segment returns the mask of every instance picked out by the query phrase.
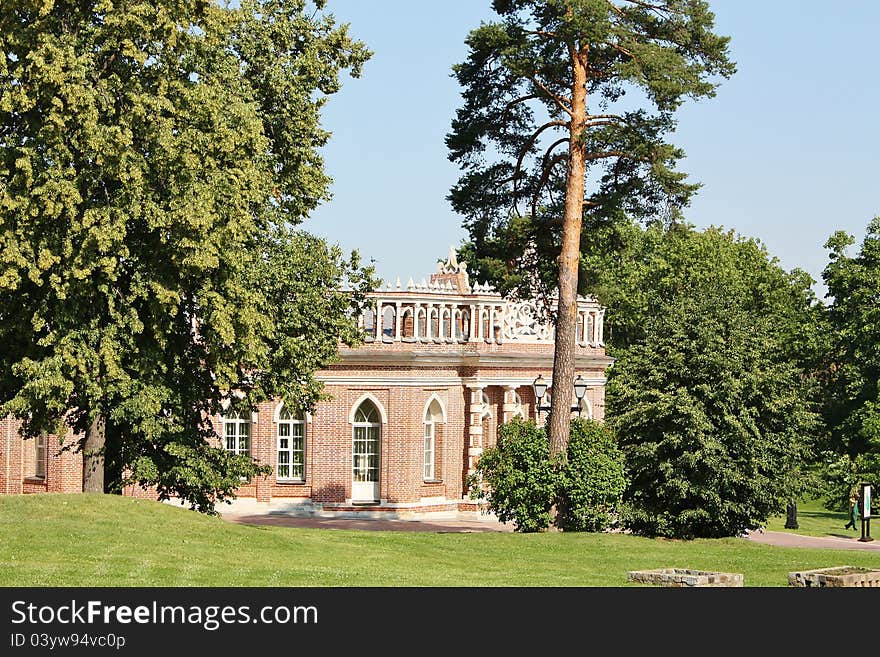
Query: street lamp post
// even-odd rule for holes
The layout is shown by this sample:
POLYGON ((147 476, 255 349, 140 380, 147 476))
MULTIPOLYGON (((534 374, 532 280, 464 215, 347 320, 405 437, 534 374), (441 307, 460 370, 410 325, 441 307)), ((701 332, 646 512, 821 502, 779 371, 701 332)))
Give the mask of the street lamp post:
MULTIPOLYGON (((552 406, 548 405, 542 405, 541 400, 545 397, 549 385, 540 374, 533 383, 533 390, 536 400, 536 415, 542 411, 549 412, 552 406)), ((571 412, 577 412, 580 418, 582 411, 582 402, 587 390, 587 383, 579 374, 573 384, 575 396, 577 400, 577 404, 571 406, 571 412)))

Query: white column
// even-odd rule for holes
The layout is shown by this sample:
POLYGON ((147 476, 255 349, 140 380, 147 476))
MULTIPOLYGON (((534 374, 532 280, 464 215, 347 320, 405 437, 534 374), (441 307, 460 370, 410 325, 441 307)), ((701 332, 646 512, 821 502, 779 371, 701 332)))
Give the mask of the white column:
POLYGON ((468 341, 473 342, 477 341, 477 326, 478 322, 476 316, 476 304, 470 304, 469 309, 470 307, 469 332, 468 341))
POLYGON ((502 409, 503 411, 503 422, 506 423, 511 420, 518 409, 516 401, 516 386, 510 385, 503 385, 504 397, 502 409))
POLYGON ((414 324, 413 333, 415 341, 420 341, 421 337, 419 331, 419 322, 421 307, 421 303, 415 303, 413 308, 414 316, 414 324))
POLYGON ((381 300, 377 300, 377 316, 376 339, 381 340, 384 334, 383 331, 383 325, 384 321, 383 312, 383 305, 381 300))
POLYGON ((470 407, 469 437, 468 454, 468 474, 472 474, 475 470, 477 462, 482 453, 482 426, 483 406, 482 399, 484 388, 483 384, 473 384, 468 386, 471 392, 470 407))
POLYGON ((402 325, 401 310, 402 310, 400 300, 396 304, 395 325, 396 323, 395 332, 395 340, 400 342, 401 338, 401 323, 402 325))

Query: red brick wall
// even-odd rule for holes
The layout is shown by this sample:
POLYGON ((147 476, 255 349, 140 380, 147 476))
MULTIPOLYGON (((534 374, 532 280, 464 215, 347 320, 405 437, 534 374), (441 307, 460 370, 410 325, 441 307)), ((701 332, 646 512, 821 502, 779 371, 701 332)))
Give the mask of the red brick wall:
MULTIPOLYGON (((498 382, 512 381, 529 417, 535 417, 535 400, 529 382, 539 375, 551 378, 552 345, 490 344, 483 342, 464 345, 376 342, 361 349, 359 353, 414 351, 451 354, 449 363, 430 363, 401 366, 337 362, 318 375, 326 381, 331 400, 322 402, 307 420, 305 439, 305 479, 302 483, 277 481, 277 425, 275 418, 278 402, 265 402, 256 410, 251 427, 251 455, 272 467, 272 474, 241 485, 238 496, 265 502, 273 500, 309 500, 338 508, 346 507, 352 496, 352 417, 356 403, 368 394, 386 414, 381 433, 380 498, 391 505, 405 505, 407 510, 428 509, 443 510, 457 508, 463 497, 468 460, 471 391, 465 383, 483 381, 492 416, 485 420, 482 448, 496 444, 498 426, 504 419, 504 389, 498 382), (435 481, 424 482, 424 417, 427 401, 436 395, 446 412, 446 422, 435 426, 435 481), (546 366, 505 364, 501 366, 463 365, 459 358, 462 348, 477 352, 505 354, 513 352, 545 357, 546 366)), ((0 418, 0 493, 44 492, 77 492, 81 490, 82 457, 70 450, 60 451, 58 438, 49 438, 46 480, 34 479, 34 443, 20 438, 16 421, 0 418)), ((604 419, 604 386, 590 386, 587 393, 595 419, 604 419)), ((156 490, 127 487, 125 495, 155 499, 156 490)), ((604 373, 598 365, 577 368, 587 378, 601 378, 604 373)), ((604 349, 578 348, 578 356, 604 356, 604 349)), ((221 418, 213 418, 216 431, 222 432, 221 418)), ((65 444, 72 444, 74 436, 68 435, 65 444)))

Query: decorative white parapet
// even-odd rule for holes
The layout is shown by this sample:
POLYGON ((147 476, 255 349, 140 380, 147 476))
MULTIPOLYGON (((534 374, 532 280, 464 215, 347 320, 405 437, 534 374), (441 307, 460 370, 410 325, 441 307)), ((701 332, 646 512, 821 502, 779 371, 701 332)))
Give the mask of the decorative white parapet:
MULTIPOLYGON (((452 248, 449 258, 439 263, 437 273, 417 284, 410 278, 406 286, 401 286, 399 279, 385 290, 371 293, 359 321, 365 332, 367 342, 382 342, 447 343, 458 344, 479 342, 502 343, 553 344, 555 332, 547 314, 537 302, 505 299, 487 283, 470 284, 466 263, 457 261, 452 248)), ((603 327, 605 309, 593 298, 578 297, 577 345, 599 347, 604 346, 603 327)))

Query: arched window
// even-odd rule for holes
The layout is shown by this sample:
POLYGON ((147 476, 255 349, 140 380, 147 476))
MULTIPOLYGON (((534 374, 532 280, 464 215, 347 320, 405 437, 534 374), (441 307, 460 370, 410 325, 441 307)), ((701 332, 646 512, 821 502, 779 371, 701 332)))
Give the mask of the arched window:
POLYGON ((417 321, 417 325, 418 329, 417 336, 420 340, 424 340, 427 336, 427 329, 426 310, 423 308, 419 308, 417 314, 418 314, 417 321))
POLYGON ((460 321, 457 325, 458 333, 457 337, 461 340, 468 340, 470 337, 470 312, 466 310, 460 313, 460 321))
POLYGON ((379 495, 379 465, 381 442, 381 415, 373 402, 368 399, 361 403, 354 414, 352 463, 353 473, 352 500, 377 500, 379 495))
POLYGON ((382 335, 385 337, 394 337, 396 330, 396 311, 395 307, 389 306, 383 310, 383 322, 382 335))
POLYGON ((413 338, 415 327, 413 321, 413 312, 412 308, 406 308, 402 311, 401 315, 402 337, 405 338, 413 338))
POLYGON ((426 337, 436 338, 440 338, 439 331, 439 317, 437 309, 432 306, 429 310, 429 328, 430 334, 426 337))
POLYGON ((376 334, 376 318, 375 311, 369 307, 363 311, 363 322, 365 335, 369 338, 374 338, 376 334))
POLYGON ((281 481, 303 481, 305 472, 305 421, 301 415, 293 413, 285 406, 279 414, 277 429, 277 463, 276 478, 281 481))
POLYGON ((437 424, 441 423, 443 418, 442 409, 438 401, 434 399, 426 410, 424 421, 424 480, 436 480, 435 460, 436 452, 436 438, 437 424))
POLYGON ((250 449, 250 422, 244 413, 236 411, 224 416, 222 421, 223 431, 224 446, 227 451, 237 454, 248 454, 250 449))

